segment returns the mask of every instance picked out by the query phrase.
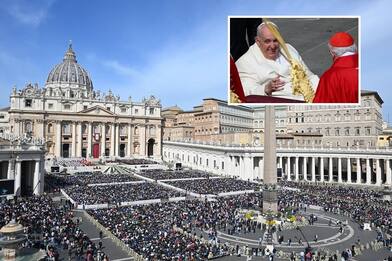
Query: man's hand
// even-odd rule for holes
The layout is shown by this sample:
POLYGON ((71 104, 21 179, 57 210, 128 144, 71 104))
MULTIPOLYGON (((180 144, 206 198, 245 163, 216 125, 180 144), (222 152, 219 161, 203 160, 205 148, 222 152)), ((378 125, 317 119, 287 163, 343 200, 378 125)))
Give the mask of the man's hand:
POLYGON ((285 82, 281 80, 280 81, 280 76, 277 76, 277 77, 271 80, 265 87, 265 93, 268 95, 272 95, 273 92, 284 90, 283 89, 284 84, 285 86, 285 82))

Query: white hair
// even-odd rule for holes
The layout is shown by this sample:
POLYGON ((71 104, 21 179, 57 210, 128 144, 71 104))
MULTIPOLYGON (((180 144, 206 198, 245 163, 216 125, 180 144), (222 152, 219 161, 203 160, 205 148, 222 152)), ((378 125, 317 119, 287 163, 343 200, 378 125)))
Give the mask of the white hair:
POLYGON ((346 53, 355 53, 357 52, 357 48, 355 42, 353 45, 346 47, 335 47, 328 43, 328 46, 332 54, 338 57, 342 56, 346 53))
MULTIPOLYGON (((260 38, 261 34, 261 30, 262 28, 267 26, 267 23, 266 22, 262 22, 257 28, 257 36, 259 36, 260 38)), ((273 26, 277 29, 279 29, 277 25, 274 23, 269 21, 268 23, 273 26)))

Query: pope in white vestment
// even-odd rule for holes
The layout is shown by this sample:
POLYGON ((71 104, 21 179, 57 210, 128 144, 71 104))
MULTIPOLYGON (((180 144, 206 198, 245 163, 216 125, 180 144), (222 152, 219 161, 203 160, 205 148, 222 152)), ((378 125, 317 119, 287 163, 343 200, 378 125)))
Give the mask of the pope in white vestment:
MULTIPOLYGON (((256 43, 249 48, 249 50, 237 60, 236 64, 239 74, 245 95, 245 96, 252 95, 269 95, 276 97, 299 100, 303 101, 304 97, 301 95, 293 95, 291 84, 290 71, 290 63, 281 52, 281 50, 275 59, 267 59, 256 43), (285 83, 278 91, 274 91, 270 94, 266 93, 266 85, 270 83, 272 80, 278 78, 285 83)), ((303 65, 309 80, 315 92, 319 81, 319 77, 311 72, 305 64, 296 49, 287 43, 287 48, 293 58, 303 65)))

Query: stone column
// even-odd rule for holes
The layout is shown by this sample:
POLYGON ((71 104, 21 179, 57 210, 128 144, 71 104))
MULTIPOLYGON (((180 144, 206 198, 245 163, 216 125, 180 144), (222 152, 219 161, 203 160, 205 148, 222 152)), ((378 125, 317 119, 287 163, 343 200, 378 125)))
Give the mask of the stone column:
POLYGON ((381 166, 380 159, 376 159, 376 184, 377 186, 381 186, 382 184, 381 168, 381 166))
POLYGON ((157 142, 156 151, 157 154, 155 155, 154 153, 154 156, 161 156, 162 151, 161 153, 162 148, 161 144, 162 140, 162 128, 161 124, 157 124, 159 125, 156 125, 156 144, 157 142))
POLYGON ((101 150, 100 152, 101 156, 105 156, 106 144, 106 125, 103 121, 103 123, 101 123, 101 150))
POLYGON ((357 184, 361 184, 361 167, 360 158, 357 158, 356 161, 357 169, 356 173, 357 171, 357 175, 356 179, 357 178, 356 182, 357 184))
POLYGON ((248 156, 246 157, 245 158, 245 173, 248 173, 247 178, 252 179, 253 179, 253 171, 254 167, 253 166, 252 157, 248 156), (252 170, 248 172, 246 170, 252 170))
POLYGON ((15 159, 10 159, 8 162, 8 168, 7 175, 7 179, 14 179, 14 171, 15 165, 14 167, 15 161, 15 159))
POLYGON ((21 192, 21 163, 23 163, 19 160, 16 160, 15 169, 15 176, 14 191, 16 196, 20 196, 21 192))
POLYGON ((111 140, 110 156, 113 157, 115 156, 115 123, 113 123, 110 128, 111 140))
POLYGON ((139 139, 140 141, 140 149, 139 154, 144 157, 145 155, 146 157, 146 126, 144 125, 140 125, 139 129, 140 131, 139 139))
POLYGON ((44 132, 45 134, 44 130, 45 126, 44 121, 43 119, 37 119, 35 122, 35 131, 33 131, 33 136, 36 137, 45 137, 44 132))
POLYGON ((119 157, 119 151, 120 139, 119 132, 120 124, 116 124, 115 129, 115 156, 118 157, 119 157))
POLYGON ((347 158, 347 183, 352 183, 351 170, 351 159, 349 158, 347 158))
POLYGON ((56 126, 56 142, 55 146, 56 150, 55 155, 57 157, 61 157, 61 121, 57 121, 56 126))
POLYGON ((295 158, 295 181, 299 181, 299 158, 297 155, 295 158))
POLYGON ((279 166, 281 169, 283 173, 283 160, 281 155, 279 158, 279 166))
POLYGON ((41 164, 40 165, 39 176, 40 174, 40 181, 41 181, 39 186, 39 190, 40 196, 44 191, 44 181, 45 165, 45 159, 43 155, 40 160, 41 164))
POLYGON ((331 156, 329 159, 329 182, 333 182, 333 159, 331 156))
POLYGON ((342 158, 339 157, 338 160, 338 183, 341 184, 342 182, 342 158))
POLYGON ((92 123, 90 122, 88 122, 88 131, 87 140, 88 144, 87 153, 87 158, 91 158, 92 156, 92 123))
POLYGON ((311 168, 312 183, 313 182, 317 181, 316 180, 315 165, 315 157, 312 157, 311 168))
POLYGON ((76 152, 76 123, 74 122, 72 122, 72 157, 77 157, 76 152))
POLYGON ((308 181, 307 170, 307 157, 305 157, 303 158, 303 162, 304 166, 303 164, 304 180, 307 181, 308 181))
POLYGON ((225 159, 225 167, 224 171, 226 175, 231 175, 231 156, 229 155, 227 155, 225 159))
POLYGON ((263 179, 264 181, 264 157, 261 157, 259 163, 260 179, 263 179))
POLYGON ((127 145, 127 156, 130 157, 131 157, 132 152, 131 147, 132 143, 131 140, 132 126, 130 123, 128 126, 128 130, 127 145))
POLYGON ((241 179, 245 179, 244 174, 244 161, 243 156, 239 156, 239 176, 241 179))
POLYGON ((82 127, 83 123, 82 122, 78 122, 77 124, 77 128, 78 140, 77 149, 76 153, 77 157, 81 157, 82 156, 82 152, 83 136, 82 127))
POLYGON ((224 165, 225 163, 224 168, 226 175, 230 175, 230 177, 233 171, 232 168, 232 158, 229 154, 226 159, 224 165))
MULTIPOLYGON (((40 161, 38 160, 36 161, 35 162, 34 172, 33 183, 33 193, 36 195, 40 195, 40 182, 43 182, 40 179, 40 161)), ((76 132, 73 132, 73 136, 75 133, 76 132)))
POLYGON ((392 184, 392 174, 390 162, 390 159, 387 158, 386 161, 386 182, 385 184, 389 186, 391 186, 392 184))
POLYGON ((368 157, 366 160, 366 183, 367 185, 371 185, 372 181, 371 183, 371 173, 370 160, 368 157))
POLYGON ((320 157, 320 167, 319 171, 320 175, 320 182, 324 182, 324 158, 322 157, 320 157))
POLYGON ((288 172, 287 176, 287 180, 290 181, 291 181, 291 163, 290 156, 288 156, 287 159, 287 174, 288 172))

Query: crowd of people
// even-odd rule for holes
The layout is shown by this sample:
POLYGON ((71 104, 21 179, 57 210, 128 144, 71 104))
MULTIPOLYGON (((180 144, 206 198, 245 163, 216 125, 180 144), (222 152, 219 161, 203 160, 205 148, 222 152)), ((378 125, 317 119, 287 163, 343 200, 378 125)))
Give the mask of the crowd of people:
POLYGON ((73 186, 85 186, 89 184, 93 184, 112 183, 126 182, 141 181, 138 177, 127 174, 104 174, 100 171, 87 171, 83 172, 79 172, 75 174, 71 175, 51 174, 45 175, 45 191, 57 191, 62 188, 73 186))
POLYGON ((170 170, 144 170, 139 174, 141 175, 148 178, 156 180, 163 180, 176 179, 197 178, 208 178, 216 175, 211 175, 210 173, 197 170, 174 170, 176 171, 170 170))
POLYGON ((157 162, 149 159, 117 159, 116 162, 117 162, 128 165, 145 165, 158 164, 157 162))
POLYGON ((305 183, 286 182, 282 182, 282 186, 294 188, 297 190, 285 190, 279 193, 279 205, 281 208, 305 205, 316 205, 322 207, 326 211, 349 216, 360 224, 367 223, 371 223, 378 227, 392 231, 392 202, 388 201, 382 200, 382 193, 368 189, 363 189, 345 186, 327 185, 320 185, 316 186, 305 183))
POLYGON ((59 166, 68 167, 75 167, 90 166, 91 164, 91 162, 86 160, 87 159, 75 159, 67 158, 69 159, 63 158, 61 159, 55 160, 55 161, 59 166))
MULTIPOLYGON (((257 192, 225 197, 217 197, 214 201, 200 200, 191 200, 126 207, 120 207, 98 210, 89 210, 90 214, 104 226, 138 253, 150 260, 171 260, 173 256, 184 260, 188 259, 203 260, 213 257, 237 253, 236 247, 220 244, 216 234, 218 230, 233 235, 244 233, 260 233, 263 228, 260 224, 244 217, 240 209, 262 209, 262 195, 259 184, 232 178, 213 178, 204 172, 196 171, 175 171, 150 170, 141 172, 142 176, 157 180, 169 180, 164 183, 189 191, 200 194, 217 194, 225 192, 252 190, 257 192), (171 179, 189 179, 185 180, 169 181, 171 179)), ((392 203, 388 201, 383 201, 381 193, 373 190, 333 185, 316 185, 312 184, 281 181, 279 184, 281 188, 278 192, 278 204, 281 211, 296 210, 311 205, 320 206, 326 211, 350 217, 359 224, 368 223, 381 228, 385 231, 392 231, 392 203)), ((95 172, 67 176, 55 175, 49 175, 45 182, 56 188, 63 188, 68 195, 79 204, 89 205, 98 204, 108 204, 117 206, 122 202, 156 199, 164 199, 186 195, 164 187, 155 182, 145 182, 134 184, 126 184, 91 186, 86 185, 97 183, 110 183, 141 180, 130 174, 113 174, 107 175, 95 172)), ((3 205, 0 209, 0 220, 7 220, 1 214, 10 216, 9 211, 3 211, 3 205)), ((89 248, 85 243, 82 250, 89 249, 96 252, 92 244, 89 248)), ((63 246, 63 240, 56 240, 56 244, 63 246)), ((84 233, 72 230, 78 237, 84 233)), ((41 223, 30 222, 34 226, 42 226, 41 223)), ((53 242, 48 233, 46 241, 53 242)), ((74 253, 82 254, 74 246, 74 253)), ((35 208, 34 204, 23 209, 35 208)), ((33 211, 31 219, 35 217, 33 211)))
POLYGON ((185 194, 171 189, 166 188, 155 183, 143 182, 144 183, 130 184, 122 184, 98 186, 76 186, 65 188, 64 190, 77 204, 84 205, 107 204, 118 204, 122 202, 126 202, 156 199, 167 199, 169 198, 185 196, 185 194))
POLYGON ((218 229, 229 231, 243 232, 252 231, 255 224, 248 221, 239 214, 239 209, 246 209, 261 205, 261 193, 255 194, 245 194, 234 197, 222 197, 215 201, 192 200, 175 202, 106 209, 88 211, 92 216, 135 251, 149 260, 170 260, 174 257, 178 260, 205 260, 209 258, 231 254, 236 250, 226 245, 220 244, 216 236, 218 229), (199 234, 201 230, 208 231, 208 235, 199 234), (177 228, 187 233, 180 232, 177 228))
POLYGON ((165 183, 185 190, 200 194, 217 194, 227 192, 238 191, 253 190, 257 191, 260 190, 261 185, 256 183, 251 182, 238 179, 230 178, 215 178, 213 179, 207 179, 187 180, 169 181, 165 181, 165 183))
POLYGON ((94 244, 84 232, 79 228, 78 221, 74 222, 75 218, 71 210, 72 206, 69 201, 54 202, 50 197, 46 196, 35 196, 27 198, 18 198, 10 200, 5 200, 0 203, 0 227, 9 223, 12 219, 24 226, 28 235, 28 238, 25 247, 40 249, 47 251, 44 260, 59 260, 59 253, 62 252, 62 257, 68 256, 70 260, 85 260, 88 255, 97 259, 104 260, 105 254, 102 249, 94 244))

